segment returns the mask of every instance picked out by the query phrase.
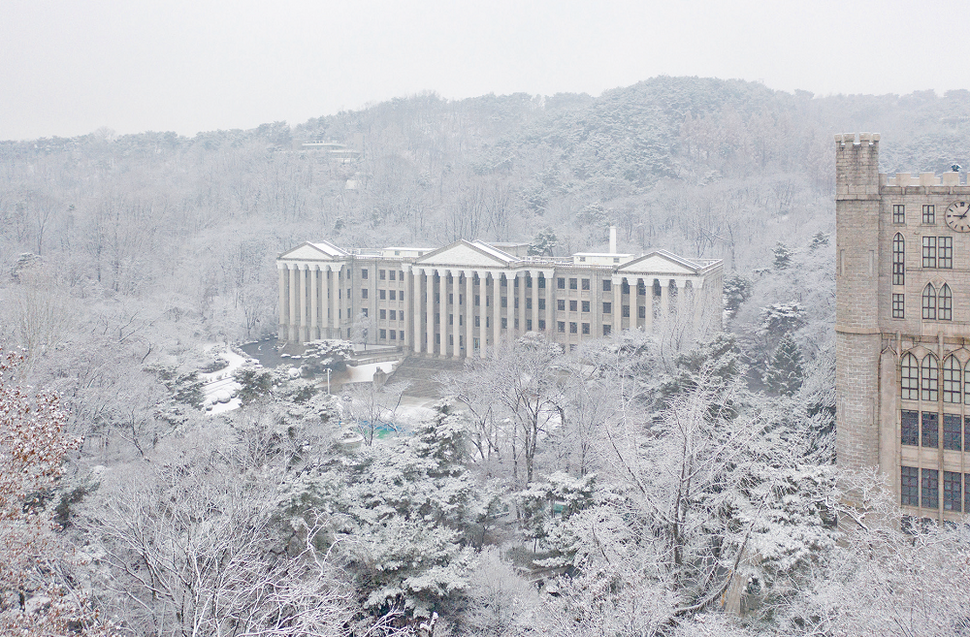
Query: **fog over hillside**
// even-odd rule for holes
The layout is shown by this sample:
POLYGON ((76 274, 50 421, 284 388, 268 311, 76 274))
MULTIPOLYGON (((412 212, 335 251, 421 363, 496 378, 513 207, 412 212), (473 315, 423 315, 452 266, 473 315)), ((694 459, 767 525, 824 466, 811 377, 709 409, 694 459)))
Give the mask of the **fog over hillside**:
MULTIPOLYGON (((879 132, 881 172, 940 172, 970 167, 970 92, 816 96, 742 81, 662 76, 601 94, 491 95, 454 101, 423 93, 300 123, 272 122, 247 130, 215 130, 190 138, 160 131, 118 136, 107 128, 79 137, 0 142, 0 349, 23 354, 0 380, 59 393, 66 435, 82 439, 58 481, 0 493, 0 506, 39 497, 61 526, 37 535, 83 551, 56 584, 133 634, 223 634, 406 634, 439 613, 434 635, 706 635, 880 633, 957 634, 967 626, 965 549, 928 528, 924 545, 895 532, 847 540, 834 525, 840 500, 832 453, 834 418, 834 134, 879 132), (355 455, 340 450, 349 409, 392 410, 406 389, 331 397, 322 381, 259 369, 245 370, 243 408, 222 417, 203 412, 200 374, 220 371, 219 349, 277 334, 277 256, 303 241, 325 239, 343 247, 440 246, 460 238, 541 243, 555 255, 607 249, 610 225, 617 226, 621 253, 656 249, 725 261, 725 335, 675 348, 638 332, 615 336, 571 354, 529 338, 494 360, 451 373, 448 396, 409 425, 410 435, 366 445, 355 455), (892 588, 919 591, 902 607, 892 588), (505 395, 522 377, 539 384, 505 395), (926 561, 946 569, 898 568, 926 561)), ((24 574, 0 571, 0 588, 44 599, 49 573, 27 559, 24 574)), ((3 598, 0 615, 13 626, 26 610, 3 598)), ((873 510, 893 507, 873 495, 873 510)))

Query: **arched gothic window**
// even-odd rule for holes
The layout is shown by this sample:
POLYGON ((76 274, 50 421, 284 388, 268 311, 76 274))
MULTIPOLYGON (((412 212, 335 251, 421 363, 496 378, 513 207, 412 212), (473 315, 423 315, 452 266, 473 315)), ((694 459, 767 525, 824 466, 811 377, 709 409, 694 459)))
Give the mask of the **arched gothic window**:
POLYGON ((922 318, 925 320, 936 320, 937 316, 937 296, 935 288, 931 283, 928 283, 924 289, 922 295, 922 318))
MULTIPOLYGON (((907 353, 902 357, 900 374, 901 384, 901 398, 905 400, 918 400, 919 396, 919 371, 917 359, 913 354, 907 353)), ((970 383, 966 389, 970 394, 970 383)))
POLYGON ((944 359, 943 370, 943 401, 949 403, 960 403, 962 399, 962 365, 956 357, 952 355, 944 359))
POLYGON ((951 290, 948 285, 944 283, 939 291, 938 298, 938 320, 948 321, 952 320, 952 306, 953 302, 951 290))
POLYGON ((892 248, 892 285, 905 285, 905 241, 902 234, 898 233, 893 237, 892 248))
POLYGON ((929 402, 934 402, 938 401, 939 362, 934 354, 927 354, 922 360, 920 368, 920 394, 921 400, 929 402))

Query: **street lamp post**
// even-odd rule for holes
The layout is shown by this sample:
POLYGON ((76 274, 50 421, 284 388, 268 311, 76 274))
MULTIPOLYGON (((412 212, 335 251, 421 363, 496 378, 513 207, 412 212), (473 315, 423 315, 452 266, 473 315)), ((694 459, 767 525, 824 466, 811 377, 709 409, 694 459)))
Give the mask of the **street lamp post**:
POLYGON ((331 395, 331 388, 330 384, 331 374, 332 369, 328 367, 327 370, 327 392, 328 396, 331 395))

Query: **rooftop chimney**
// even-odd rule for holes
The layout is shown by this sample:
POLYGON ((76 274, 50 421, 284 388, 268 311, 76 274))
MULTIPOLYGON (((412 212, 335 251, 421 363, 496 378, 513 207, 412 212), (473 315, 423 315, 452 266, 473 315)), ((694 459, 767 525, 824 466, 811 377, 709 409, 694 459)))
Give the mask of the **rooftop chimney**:
POLYGON ((617 239, 616 226, 610 225, 610 234, 609 253, 614 255, 617 251, 617 239))

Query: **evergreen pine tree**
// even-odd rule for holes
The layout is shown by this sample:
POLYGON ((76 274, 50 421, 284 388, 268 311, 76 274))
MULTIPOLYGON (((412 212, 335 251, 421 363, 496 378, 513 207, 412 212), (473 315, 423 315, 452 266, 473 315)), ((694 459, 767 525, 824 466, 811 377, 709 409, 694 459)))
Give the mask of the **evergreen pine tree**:
POLYGON ((769 391, 779 395, 792 396, 800 389, 804 376, 801 356, 798 346, 790 334, 786 334, 781 340, 767 369, 764 378, 765 384, 769 391))

